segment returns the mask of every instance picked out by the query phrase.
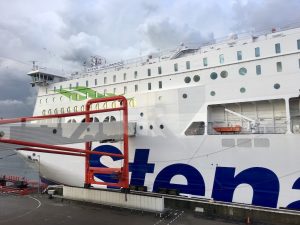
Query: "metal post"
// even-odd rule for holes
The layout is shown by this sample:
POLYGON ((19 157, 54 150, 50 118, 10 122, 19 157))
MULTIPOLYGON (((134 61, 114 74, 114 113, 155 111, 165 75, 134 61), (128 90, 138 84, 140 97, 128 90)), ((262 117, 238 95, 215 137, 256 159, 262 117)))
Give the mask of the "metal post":
POLYGON ((39 159, 38 162, 38 194, 40 194, 40 174, 41 176, 40 169, 40 155, 37 155, 39 159))

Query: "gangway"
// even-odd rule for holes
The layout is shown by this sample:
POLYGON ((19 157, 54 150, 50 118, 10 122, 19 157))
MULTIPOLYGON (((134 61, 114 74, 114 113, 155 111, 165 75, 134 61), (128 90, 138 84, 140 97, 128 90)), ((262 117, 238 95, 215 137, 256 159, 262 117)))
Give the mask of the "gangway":
MULTIPOLYGON (((67 155, 77 157, 85 157, 85 180, 84 187, 88 188, 93 184, 111 186, 121 188, 128 189, 129 184, 128 139, 129 134, 128 129, 128 106, 127 99, 123 96, 115 96, 111 97, 108 97, 88 100, 85 106, 85 111, 79 112, 72 112, 61 114, 26 117, 0 120, 0 125, 21 123, 21 127, 18 127, 19 131, 30 129, 23 125, 26 122, 31 122, 52 119, 57 119, 85 115, 85 120, 86 126, 83 126, 83 129, 89 132, 90 128, 86 127, 90 124, 91 114, 113 112, 119 111, 122 112, 122 134, 123 148, 123 153, 121 154, 108 153, 106 152, 92 151, 91 146, 91 142, 97 137, 91 138, 91 135, 86 135, 85 141, 85 149, 81 149, 56 145, 47 142, 46 138, 42 138, 46 143, 42 143, 30 135, 24 139, 20 138, 12 138, 6 134, 7 130, 4 131, 0 130, 0 143, 12 146, 17 150, 47 153, 50 154, 56 154, 67 155), (105 156, 111 156, 123 159, 123 166, 116 168, 99 168, 90 166, 90 156, 94 154, 105 156), (94 174, 109 174, 112 176, 116 177, 116 182, 108 182, 96 181, 94 178, 94 174), (106 103, 111 102, 119 103, 116 107, 91 110, 91 105, 98 103, 106 103)), ((31 130, 37 129, 38 132, 48 128, 42 127, 33 127, 31 130)), ((57 134, 58 130, 51 127, 53 134, 57 134)), ((59 139, 55 140, 61 141, 61 143, 65 143, 66 139, 67 138, 59 139)), ((98 132, 104 135, 104 132, 98 132)), ((105 129, 103 125, 101 129, 105 129)), ((68 141, 73 140, 69 138, 68 141)), ((120 137, 120 134, 116 135, 120 137)))

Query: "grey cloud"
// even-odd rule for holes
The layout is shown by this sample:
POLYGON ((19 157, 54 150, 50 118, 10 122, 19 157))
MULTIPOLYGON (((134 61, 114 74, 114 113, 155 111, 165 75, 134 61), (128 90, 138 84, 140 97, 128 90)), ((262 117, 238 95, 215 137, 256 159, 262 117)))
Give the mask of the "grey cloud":
POLYGON ((272 27, 280 27, 294 23, 299 23, 300 19, 299 11, 300 7, 300 0, 291 0, 287 1, 277 0, 251 1, 247 1, 236 1, 233 5, 232 11, 234 12, 233 17, 235 22, 231 28, 235 31, 247 31, 254 30, 258 31, 266 29, 270 29, 272 27))

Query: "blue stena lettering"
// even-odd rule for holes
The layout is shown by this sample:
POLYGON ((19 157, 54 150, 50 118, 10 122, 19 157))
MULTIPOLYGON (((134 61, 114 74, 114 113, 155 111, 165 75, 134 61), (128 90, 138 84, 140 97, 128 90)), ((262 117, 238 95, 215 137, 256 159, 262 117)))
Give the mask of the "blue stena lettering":
POLYGON ((212 198, 219 201, 232 202, 234 192, 238 185, 245 183, 250 185, 253 190, 252 204, 260 206, 276 208, 278 200, 279 192, 279 181, 275 173, 268 169, 260 167, 255 167, 247 169, 235 175, 235 168, 229 167, 217 167, 216 170, 213 188, 212 198))
MULTIPOLYGON (((118 154, 122 154, 122 152, 116 147, 109 145, 103 145, 99 146, 92 150, 96 151, 110 153, 118 154)), ((102 155, 97 155, 94 154, 90 155, 90 159, 89 162, 91 167, 96 167, 107 168, 107 166, 103 165, 100 161, 102 155)), ((95 177, 105 182, 111 183, 115 183, 117 182, 116 178, 115 178, 108 174, 95 174, 95 177)), ((122 160, 118 157, 111 156, 112 160, 115 161, 122 160)), ((108 188, 115 188, 117 187, 112 187, 108 186, 108 188)))
POLYGON ((132 171, 130 184, 132 185, 139 186, 144 186, 145 178, 147 173, 153 173, 155 164, 149 163, 148 164, 149 152, 151 150, 147 149, 136 149, 134 160, 132 163, 129 163, 129 170, 131 173, 132 171))
MULTIPOLYGON (((300 210, 300 200, 293 202, 288 205, 287 208, 290 209, 296 210, 300 210)), ((300 176, 295 182, 292 187, 292 189, 300 190, 300 176)))
POLYGON ((153 190, 154 192, 158 192, 159 188, 176 189, 182 193, 195 195, 204 196, 205 194, 205 187, 204 180, 202 176, 199 172, 198 170, 191 166, 186 164, 174 164, 169 166, 168 166, 162 170, 160 172, 157 176, 154 183, 153 190), (181 175, 185 177, 187 181, 187 184, 175 184, 171 183, 171 179, 177 175, 181 175))

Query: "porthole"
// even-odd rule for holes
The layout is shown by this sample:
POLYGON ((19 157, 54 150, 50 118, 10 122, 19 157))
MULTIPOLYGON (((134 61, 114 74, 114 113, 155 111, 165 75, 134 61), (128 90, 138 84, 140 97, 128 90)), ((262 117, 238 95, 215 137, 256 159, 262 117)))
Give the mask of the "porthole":
POLYGON ((140 128, 141 131, 143 128, 143 126, 138 127, 140 128))
POLYGON ((184 82, 186 83, 190 83, 191 82, 191 78, 188 76, 184 78, 184 82))
POLYGON ((143 117, 144 113, 142 112, 141 111, 140 116, 143 117))
POLYGON ((239 74, 242 75, 246 75, 247 71, 248 70, 244 67, 243 67, 239 69, 239 74))
POLYGON ((280 88, 280 84, 279 83, 275 83, 274 85, 274 89, 279 89, 280 88))
POLYGON ((211 96, 215 96, 216 95, 215 91, 211 91, 210 94, 211 96))
POLYGON ((53 131, 53 134, 55 134, 57 133, 57 129, 53 129, 52 133, 53 131))
POLYGON ((181 96, 185 99, 187 98, 187 94, 185 93, 181 96))
POLYGON ((222 78, 227 78, 228 76, 228 72, 224 70, 224 71, 221 72, 220 75, 222 78))
POLYGON ((210 75, 211 79, 213 80, 217 79, 218 76, 216 72, 212 72, 210 75))
POLYGON ((199 82, 200 80, 200 76, 199 75, 195 75, 193 78, 194 82, 199 82))
POLYGON ((247 90, 243 87, 241 87, 240 90, 241 93, 245 93, 246 91, 247 90))
POLYGON ((160 129, 164 129, 164 125, 161 124, 160 127, 160 129))
POLYGON ((151 125, 148 127, 152 130, 153 129, 153 125, 151 125))

